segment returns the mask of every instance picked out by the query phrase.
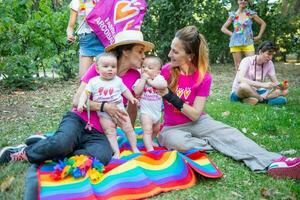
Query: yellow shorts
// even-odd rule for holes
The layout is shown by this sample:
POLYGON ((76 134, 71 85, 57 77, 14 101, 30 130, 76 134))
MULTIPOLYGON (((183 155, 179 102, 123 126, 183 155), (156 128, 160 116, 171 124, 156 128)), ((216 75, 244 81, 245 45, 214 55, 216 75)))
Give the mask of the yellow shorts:
POLYGON ((231 53, 242 52, 254 52, 255 50, 253 43, 252 45, 250 45, 236 46, 230 47, 230 51, 231 53))

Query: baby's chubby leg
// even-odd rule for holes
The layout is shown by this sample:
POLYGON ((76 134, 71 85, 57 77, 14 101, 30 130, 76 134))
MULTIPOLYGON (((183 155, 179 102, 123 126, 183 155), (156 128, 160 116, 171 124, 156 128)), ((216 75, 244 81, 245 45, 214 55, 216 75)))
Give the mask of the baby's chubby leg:
POLYGON ((121 122, 118 123, 120 124, 118 124, 125 133, 127 137, 133 152, 136 153, 140 153, 139 149, 137 148, 137 144, 136 135, 132 126, 129 116, 127 116, 125 121, 121 122))
POLYGON ((146 114, 141 113, 140 118, 143 131, 143 138, 144 144, 146 148, 147 151, 152 151, 154 150, 152 142, 153 128, 153 122, 151 118, 151 117, 146 114))
POLYGON ((159 144, 155 142, 154 141, 155 138, 157 138, 160 132, 161 128, 161 124, 160 120, 158 121, 157 122, 153 124, 153 128, 152 141, 152 145, 155 147, 159 147, 159 144))
POLYGON ((118 159, 120 155, 120 152, 117 139, 116 125, 111 119, 103 117, 100 117, 100 122, 103 129, 109 141, 111 146, 114 153, 113 158, 114 158, 118 159))

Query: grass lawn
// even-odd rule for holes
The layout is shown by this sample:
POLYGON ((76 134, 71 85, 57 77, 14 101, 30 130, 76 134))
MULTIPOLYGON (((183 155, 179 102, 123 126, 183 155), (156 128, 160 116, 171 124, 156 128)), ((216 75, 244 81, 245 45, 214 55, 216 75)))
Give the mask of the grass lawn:
MULTIPOLYGON (((233 66, 214 65, 211 69, 214 81, 211 95, 208 100, 206 107, 206 112, 216 119, 242 130, 245 134, 259 144, 271 151, 278 152, 290 157, 300 156, 300 66, 277 63, 276 66, 279 80, 288 79, 290 86, 288 98, 289 102, 286 106, 278 107, 273 107, 266 105, 251 106, 239 103, 229 103, 228 97, 231 90, 231 86, 234 76, 233 66)), ((36 91, 17 91, 7 96, 3 90, 0 94, 0 147, 22 143, 26 137, 37 131, 50 131, 56 129, 63 113, 70 109, 70 103, 73 95, 77 87, 77 81, 64 82, 54 81, 46 84, 36 91)), ((199 176, 197 185, 189 189, 165 193, 152 197, 151 199, 162 199, 166 200, 183 199, 289 199, 300 199, 300 182, 295 180, 276 180, 266 174, 257 174, 250 171, 242 162, 238 162, 217 152, 213 152, 209 156, 224 174, 223 178, 217 179, 209 179, 199 176)), ((24 188, 25 175, 29 165, 28 163, 10 163, 0 167, 0 200, 22 199, 24 188)))

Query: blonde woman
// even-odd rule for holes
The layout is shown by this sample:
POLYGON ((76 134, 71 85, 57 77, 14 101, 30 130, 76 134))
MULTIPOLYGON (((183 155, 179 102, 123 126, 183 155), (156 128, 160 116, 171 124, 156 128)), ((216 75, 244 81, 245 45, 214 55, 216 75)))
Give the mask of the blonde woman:
POLYGON ((229 126, 213 119, 207 114, 203 112, 205 107, 206 100, 210 92, 212 78, 208 70, 208 51, 206 42, 202 34, 200 34, 195 26, 187 26, 177 32, 172 42, 170 52, 168 56, 171 60, 169 64, 165 65, 161 73, 168 82, 169 88, 159 91, 164 100, 164 125, 159 137, 159 143, 169 149, 174 149, 180 151, 186 151, 195 148, 202 150, 216 150, 236 160, 241 160, 253 171, 264 171, 268 170, 269 174, 275 177, 281 177, 300 178, 299 169, 300 171, 300 158, 286 158, 279 154, 270 152, 263 148, 247 137, 237 129, 229 126))

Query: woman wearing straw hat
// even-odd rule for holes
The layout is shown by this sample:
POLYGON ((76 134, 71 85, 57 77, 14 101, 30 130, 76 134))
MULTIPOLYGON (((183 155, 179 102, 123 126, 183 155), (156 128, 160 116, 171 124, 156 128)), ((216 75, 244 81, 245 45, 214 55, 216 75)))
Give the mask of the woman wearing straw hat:
MULTIPOLYGON (((84 111, 80 113, 76 109, 79 98, 89 80, 98 74, 95 70, 95 65, 92 65, 82 78, 81 83, 73 99, 73 109, 65 114, 60 124, 58 129, 53 136, 40 140, 35 143, 25 146, 6 147, 1 150, 0 155, 0 164, 7 163, 13 161, 20 161, 25 160, 31 163, 38 164, 48 160, 56 160, 61 159, 67 156, 83 154, 95 157, 105 165, 110 161, 113 153, 107 138, 103 132, 96 111, 101 110, 106 112, 117 120, 124 120, 123 116, 128 114, 112 103, 103 103, 90 102, 90 108, 92 111, 90 114, 90 121, 93 127, 91 131, 84 128, 88 120, 88 113, 84 111)), ((145 57, 144 52, 154 49, 154 44, 144 41, 143 35, 140 31, 132 30, 127 30, 117 34, 114 43, 106 48, 106 51, 115 51, 118 61, 118 75, 124 82, 127 87, 132 91, 132 86, 140 76, 139 72, 135 69, 140 67, 145 57)), ((36 165, 33 165, 29 170, 26 181, 25 199, 35 199, 37 192, 36 165)), ((136 108, 128 104, 128 112, 132 120, 136 118, 136 108)))
MULTIPOLYGON (((144 52, 152 50, 154 48, 154 44, 144 41, 142 32, 135 30, 127 30, 118 33, 115 37, 115 41, 113 44, 106 47, 104 51, 110 52, 114 52, 117 57, 117 75, 122 79, 124 83, 130 91, 130 92, 134 94, 132 87, 136 80, 140 78, 140 74, 137 69, 141 66, 145 56, 144 52)), ((89 79, 93 77, 98 75, 96 68, 96 64, 93 64, 87 72, 82 78, 81 84, 75 96, 73 104, 77 106, 80 95, 84 89, 89 79)), ((123 100, 124 104, 127 108, 127 111, 130 117, 133 127, 136 117, 137 111, 137 107, 129 102, 124 98, 123 100)), ((97 110, 101 109, 102 104, 92 102, 91 106, 93 110, 97 110)), ((113 105, 104 103, 102 107, 108 107, 108 112, 115 110, 109 107, 113 105)), ((122 114, 118 115, 114 115, 114 112, 108 114, 117 118, 122 117, 122 114)))

